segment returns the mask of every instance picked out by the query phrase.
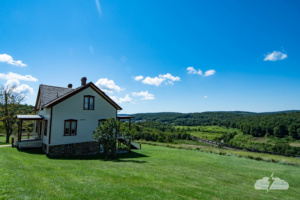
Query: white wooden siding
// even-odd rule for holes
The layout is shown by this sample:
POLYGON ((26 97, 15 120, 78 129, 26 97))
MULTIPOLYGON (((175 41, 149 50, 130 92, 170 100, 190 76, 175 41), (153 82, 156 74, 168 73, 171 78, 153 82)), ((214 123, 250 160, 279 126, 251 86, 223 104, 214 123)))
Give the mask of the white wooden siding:
MULTIPOLYGON (((41 132, 42 141, 43 143, 48 145, 49 140, 48 136, 49 138, 50 122, 51 108, 44 108, 42 111, 41 109, 36 112, 37 115, 41 115, 46 119, 44 120, 48 120, 47 129, 47 136, 44 135, 44 121, 42 124, 42 134, 41 132)), ((34 126, 33 132, 34 131, 36 130, 34 126)), ((36 123, 35 124, 36 126, 36 123)))
MULTIPOLYGON (((52 117, 51 142, 50 146, 55 145, 93 141, 93 131, 97 128, 99 119, 108 118, 116 118, 116 114, 117 110, 97 93, 89 87, 84 90, 78 93, 56 105, 51 108, 53 108, 52 117), (68 119, 73 119, 77 120, 77 136, 64 136, 64 120, 68 119), (84 95, 90 95, 95 96, 94 110, 83 110, 84 95)), ((50 124, 50 121, 47 123, 50 124)))

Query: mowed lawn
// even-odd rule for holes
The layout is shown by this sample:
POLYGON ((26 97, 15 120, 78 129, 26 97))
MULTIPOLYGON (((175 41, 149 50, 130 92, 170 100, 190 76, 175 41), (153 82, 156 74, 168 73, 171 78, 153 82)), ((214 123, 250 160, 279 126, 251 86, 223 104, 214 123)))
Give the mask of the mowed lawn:
POLYGON ((6 147, 0 147, 0 198, 7 199, 286 199, 299 199, 300 177, 300 167, 291 166, 230 156, 225 156, 192 150, 176 149, 158 146, 142 145, 142 150, 133 151, 129 154, 122 154, 117 161, 104 161, 99 156, 64 158, 50 158, 35 151, 22 152, 14 148, 6 147), (269 176, 274 172, 274 177, 278 177, 288 182, 291 187, 287 190, 279 190, 261 191, 253 189, 256 180, 269 176))

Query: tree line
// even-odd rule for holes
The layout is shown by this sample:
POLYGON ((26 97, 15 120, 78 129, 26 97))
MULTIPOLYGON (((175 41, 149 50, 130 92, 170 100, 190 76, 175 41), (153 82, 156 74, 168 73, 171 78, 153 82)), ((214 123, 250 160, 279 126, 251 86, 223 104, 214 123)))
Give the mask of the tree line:
POLYGON ((190 113, 186 114, 178 113, 163 113, 141 114, 135 114, 135 121, 150 121, 159 122, 163 124, 175 125, 184 126, 202 126, 215 125, 241 129, 240 130, 245 134, 248 134, 257 137, 269 136, 273 136, 281 138, 286 136, 290 136, 294 139, 300 139, 300 112, 290 112, 268 113, 258 114, 260 113, 240 112, 207 112, 203 113, 190 113))

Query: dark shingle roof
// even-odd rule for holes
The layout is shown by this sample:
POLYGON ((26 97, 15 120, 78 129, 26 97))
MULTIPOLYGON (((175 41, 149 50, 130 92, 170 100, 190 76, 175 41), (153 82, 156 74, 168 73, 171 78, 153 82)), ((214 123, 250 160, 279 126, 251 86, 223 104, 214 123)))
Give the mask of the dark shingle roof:
POLYGON ((107 101, 118 110, 122 110, 122 108, 108 96, 101 90, 91 82, 83 86, 81 86, 75 89, 52 86, 46 85, 40 85, 40 89, 41 107, 43 108, 52 106, 64 100, 81 91, 87 88, 87 87, 91 87, 93 89, 107 101))
POLYGON ((43 107, 47 104, 56 99, 74 90, 75 89, 69 88, 60 87, 45 85, 40 85, 40 89, 41 107, 43 107))

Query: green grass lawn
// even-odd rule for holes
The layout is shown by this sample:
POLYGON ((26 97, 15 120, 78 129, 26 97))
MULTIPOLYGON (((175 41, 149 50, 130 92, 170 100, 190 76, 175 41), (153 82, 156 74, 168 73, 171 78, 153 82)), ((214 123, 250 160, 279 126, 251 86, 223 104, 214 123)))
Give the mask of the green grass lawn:
POLYGON ((0 198, 5 199, 299 199, 300 177, 300 168, 298 167, 229 156, 223 156, 199 151, 176 149, 158 146, 143 145, 142 150, 120 155, 118 161, 103 161, 99 156, 59 158, 51 159, 35 150, 25 152, 19 151, 15 148, 5 147, 0 148, 0 198), (272 190, 268 192, 253 189, 256 180, 269 176, 274 172, 274 177, 278 177, 288 182, 291 187, 287 190, 272 190))
POLYGON ((11 137, 10 139, 10 143, 6 143, 6 136, 4 135, 0 135, 0 145, 6 145, 11 143, 11 137))

